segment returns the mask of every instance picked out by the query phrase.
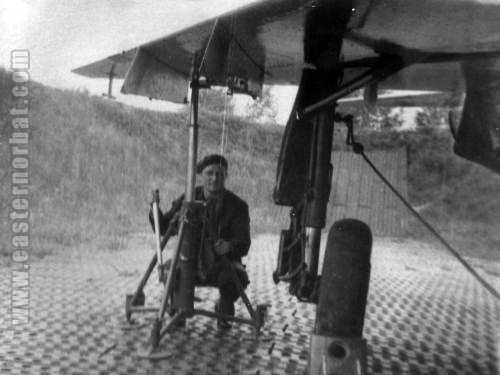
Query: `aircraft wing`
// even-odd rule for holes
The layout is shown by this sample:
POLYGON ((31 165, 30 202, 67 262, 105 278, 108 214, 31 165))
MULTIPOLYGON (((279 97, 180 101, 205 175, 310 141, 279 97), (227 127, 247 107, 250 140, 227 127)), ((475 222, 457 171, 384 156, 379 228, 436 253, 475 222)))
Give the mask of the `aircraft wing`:
POLYGON ((134 50, 131 50, 110 56, 104 59, 81 67, 73 70, 71 72, 92 78, 109 78, 110 74, 114 77, 119 78, 124 78, 127 72, 134 55, 134 50))
MULTIPOLYGON (((317 5, 319 1, 301 0, 264 0, 208 20, 129 50, 76 69, 72 72, 90 77, 109 77, 111 71, 114 77, 125 78, 122 92, 177 102, 184 100, 190 78, 192 62, 196 57, 201 63, 201 72, 214 85, 227 85, 229 80, 235 90, 255 96, 260 95, 262 84, 298 84, 303 67, 324 68, 316 66, 311 67, 304 59, 303 43, 305 18, 309 10, 317 5)), ((500 1, 468 0, 424 0, 419 2, 396 0, 343 0, 347 5, 352 4, 352 12, 344 38, 342 50, 343 61, 368 60, 383 54, 411 54, 416 52, 424 64, 413 64, 379 84, 379 89, 390 90, 464 91, 465 86, 460 62, 466 58, 500 51, 500 1), (426 60, 426 56, 442 57, 426 60)), ((332 67, 325 50, 324 65, 332 67)), ((500 71, 500 64, 495 63, 494 69, 500 71)), ((347 77, 350 70, 355 71, 360 69, 346 69, 347 77)))

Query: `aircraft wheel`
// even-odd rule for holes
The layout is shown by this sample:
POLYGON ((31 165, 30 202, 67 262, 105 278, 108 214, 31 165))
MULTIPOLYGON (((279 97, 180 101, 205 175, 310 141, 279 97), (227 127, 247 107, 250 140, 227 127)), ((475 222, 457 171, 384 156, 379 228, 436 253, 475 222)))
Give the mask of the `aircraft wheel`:
POLYGON ((315 334, 333 337, 361 337, 363 328, 370 274, 370 261, 372 242, 372 236, 370 228, 361 221, 353 219, 346 219, 335 222, 332 226, 328 236, 319 291, 319 295, 316 315, 315 334))
POLYGON ((320 281, 318 303, 316 311, 316 320, 311 341, 311 348, 309 356, 309 373, 314 374, 323 372, 326 367, 326 373, 335 373, 339 365, 344 370, 340 373, 366 373, 366 351, 363 347, 362 335, 370 273, 370 262, 372 239, 370 228, 363 222, 353 219, 344 219, 333 224, 328 236, 322 274, 320 281), (326 351, 328 355, 317 355, 326 351))

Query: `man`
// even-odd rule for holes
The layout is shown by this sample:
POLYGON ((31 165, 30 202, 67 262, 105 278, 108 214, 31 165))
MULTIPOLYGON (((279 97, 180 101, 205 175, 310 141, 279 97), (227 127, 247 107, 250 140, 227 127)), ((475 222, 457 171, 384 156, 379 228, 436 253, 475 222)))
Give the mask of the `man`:
MULTIPOLYGON (((239 197, 225 188, 228 166, 227 160, 222 155, 212 154, 201 160, 197 166, 197 173, 201 175, 202 185, 195 188, 195 201, 206 201, 206 208, 203 220, 203 227, 200 232, 201 242, 198 257, 197 284, 202 285, 209 285, 218 287, 220 296, 215 308, 220 314, 234 315, 234 303, 240 295, 233 280, 229 262, 233 265, 243 288, 247 286, 249 282, 247 274, 241 262, 241 258, 247 255, 251 242, 249 224, 250 223, 248 205, 239 197), (224 261, 223 257, 230 262, 224 261)), ((173 202, 172 206, 168 212, 164 214, 160 213, 160 231, 163 235, 171 222, 175 225, 184 197, 182 196, 173 202)), ((231 326, 226 320, 218 320, 218 327, 224 330, 228 330, 231 326)), ((149 218, 152 224, 152 213, 149 218)))

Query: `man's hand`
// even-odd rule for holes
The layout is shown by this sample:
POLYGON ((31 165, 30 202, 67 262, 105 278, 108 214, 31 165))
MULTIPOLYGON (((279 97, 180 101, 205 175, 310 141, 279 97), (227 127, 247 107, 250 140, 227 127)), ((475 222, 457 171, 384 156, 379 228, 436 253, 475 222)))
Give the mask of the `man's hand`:
POLYGON ((232 243, 228 241, 222 240, 224 239, 220 239, 218 240, 217 240, 214 246, 214 250, 216 254, 221 256, 226 254, 229 253, 232 249, 232 243))

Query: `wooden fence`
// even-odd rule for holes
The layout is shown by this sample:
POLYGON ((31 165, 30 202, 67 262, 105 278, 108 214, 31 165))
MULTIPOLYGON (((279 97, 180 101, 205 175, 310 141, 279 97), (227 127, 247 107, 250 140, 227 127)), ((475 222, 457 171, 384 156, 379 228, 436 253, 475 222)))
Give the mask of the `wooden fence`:
MULTIPOLYGON (((407 210, 395 195, 386 187, 361 156, 349 151, 334 152, 332 161, 334 168, 331 193, 328 211, 329 224, 341 218, 357 218, 367 223, 371 228, 374 235, 379 236, 401 236, 406 233, 408 224, 408 215, 407 210)), ((407 152, 405 147, 393 150, 375 151, 366 153, 372 162, 403 196, 407 197, 408 190, 407 177, 407 152)))

